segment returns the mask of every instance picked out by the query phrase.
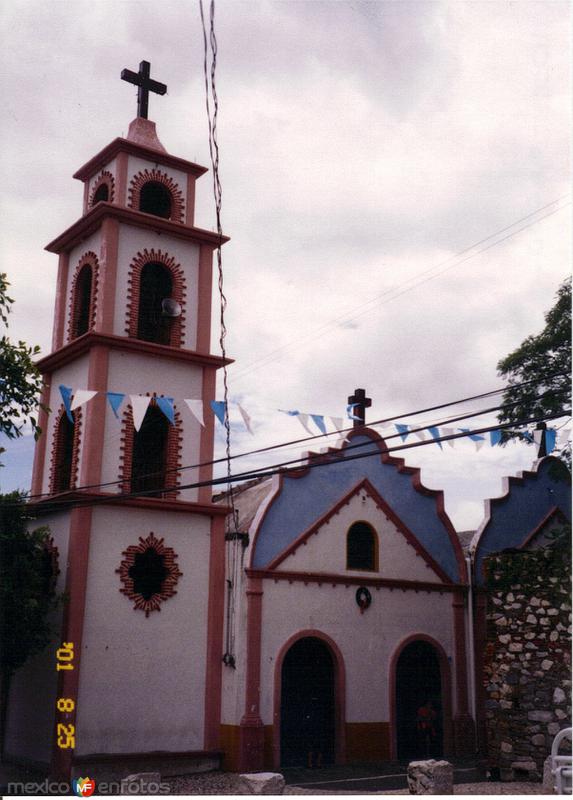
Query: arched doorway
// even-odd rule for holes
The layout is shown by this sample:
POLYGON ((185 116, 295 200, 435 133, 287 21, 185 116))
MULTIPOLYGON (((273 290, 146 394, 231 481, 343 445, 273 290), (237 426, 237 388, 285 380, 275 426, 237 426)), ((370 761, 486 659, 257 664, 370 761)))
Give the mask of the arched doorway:
POLYGON ((395 714, 397 757, 402 760, 433 758, 441 757, 444 753, 444 704, 442 692, 443 683, 439 656, 435 647, 427 641, 418 639, 406 645, 401 652, 396 665, 395 688, 395 714))
POLYGON ((335 759, 335 666, 333 657, 327 645, 319 639, 309 636, 297 640, 289 649, 283 659, 281 672, 280 725, 280 742, 281 766, 317 766, 334 763, 335 759))

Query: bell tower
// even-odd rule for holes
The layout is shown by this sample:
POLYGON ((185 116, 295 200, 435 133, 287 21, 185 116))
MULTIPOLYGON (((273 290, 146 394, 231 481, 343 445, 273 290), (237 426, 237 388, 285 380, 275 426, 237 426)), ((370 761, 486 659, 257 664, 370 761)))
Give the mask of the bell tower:
POLYGON ((219 740, 224 584, 224 520, 227 509, 212 504, 210 485, 195 486, 212 478, 213 414, 201 420, 189 412, 185 399, 208 408, 215 395, 215 376, 224 359, 209 352, 213 251, 228 239, 194 226, 195 182, 207 169, 168 153, 157 136, 155 123, 147 119, 147 93, 167 88, 149 78, 149 64, 142 62, 139 73, 123 72, 121 77, 139 86, 138 116, 131 122, 127 138, 115 138, 73 175, 84 184, 82 215, 46 248, 59 256, 52 353, 38 363, 44 377, 43 403, 52 411, 41 413, 42 434, 35 451, 32 491, 39 524, 49 525, 59 559, 59 589, 67 594, 57 638, 44 654, 20 670, 14 681, 6 736, 24 760, 50 765, 53 777, 93 775, 98 779, 154 768, 165 774, 187 771, 198 761, 215 763, 219 740))

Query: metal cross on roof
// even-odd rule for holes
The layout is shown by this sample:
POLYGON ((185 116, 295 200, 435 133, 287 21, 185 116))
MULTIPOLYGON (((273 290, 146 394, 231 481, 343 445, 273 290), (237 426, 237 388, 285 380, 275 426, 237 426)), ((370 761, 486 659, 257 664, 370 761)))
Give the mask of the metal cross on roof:
POLYGON ((354 406, 350 412, 354 418, 353 425, 356 428, 365 425, 365 409, 371 407, 372 402, 371 399, 366 397, 365 389, 356 389, 353 396, 348 397, 348 404, 354 406))
POLYGON ((139 66, 139 72, 137 73, 127 69, 123 69, 121 73, 121 79, 138 86, 137 116, 146 119, 148 118, 148 103, 150 91, 163 96, 167 91, 167 86, 150 78, 150 62, 142 61, 139 66))

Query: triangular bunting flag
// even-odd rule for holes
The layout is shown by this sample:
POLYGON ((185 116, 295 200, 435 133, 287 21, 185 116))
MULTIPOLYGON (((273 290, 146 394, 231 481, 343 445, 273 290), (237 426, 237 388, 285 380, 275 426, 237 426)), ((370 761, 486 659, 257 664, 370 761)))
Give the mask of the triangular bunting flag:
POLYGON ((492 447, 497 445, 501 443, 502 437, 502 432, 499 430, 493 430, 491 431, 490 432, 490 444, 492 447))
POLYGON ((469 439, 475 442, 485 440, 485 437, 481 435, 471 433, 470 429, 458 429, 462 432, 467 434, 469 439))
POLYGON ((125 394, 113 392, 108 392, 106 393, 108 401, 116 418, 119 419, 118 411, 121 406, 123 401, 125 397, 125 394))
POLYGON ((427 435, 425 430, 419 430, 413 432, 418 439, 422 441, 426 441, 427 439, 427 435))
POLYGON ((343 430, 343 419, 338 417, 330 417, 330 419, 335 429, 339 432, 343 430))
POLYGON ((483 447, 485 443, 485 438, 484 440, 483 436, 481 441, 475 441, 475 445, 476 451, 478 451, 483 447))
POLYGON ((557 431, 554 429, 547 429, 546 434, 546 449, 548 456, 555 448, 557 431))
POLYGON ((532 434, 528 431, 523 431, 522 434, 525 441, 530 444, 534 441, 532 434))
POLYGON ((402 440, 402 441, 406 441, 409 431, 409 426, 405 424, 395 423, 395 426, 402 440))
POLYGON ((346 410, 347 415, 348 419, 357 421, 362 422, 362 420, 360 417, 356 416, 352 413, 352 410, 358 405, 360 405, 358 403, 355 403, 347 405, 346 410))
POLYGON ((219 420, 222 425, 225 425, 225 419, 226 407, 225 401, 215 401, 210 401, 211 407, 214 413, 219 420))
POLYGON ((248 432, 252 435, 254 435, 251 425, 251 418, 241 405, 237 403, 237 407, 243 419, 246 428, 248 432))
POLYGON ((61 394, 65 410, 68 418, 73 425, 74 421, 71 411, 71 404, 72 388, 68 387, 64 385, 59 385, 59 390, 61 394))
POLYGON ((535 444, 539 446, 541 444, 541 440, 543 435, 543 430, 537 429, 535 429, 533 433, 533 439, 535 444))
POLYGON ((136 431, 139 431, 140 428, 145 416, 148 407, 151 400, 151 396, 129 395, 132 408, 133 423, 136 431))
POLYGON ((203 401, 200 399, 185 399, 184 401, 187 405, 189 409, 193 416, 194 416, 201 426, 205 426, 204 418, 203 405, 203 401))
MULTIPOLYGON (((442 436, 446 437, 451 436, 455 433, 453 428, 442 427, 442 436)), ((447 444, 452 448, 453 448, 455 444, 456 439, 448 439, 447 444)))
POLYGON ((297 413, 297 418, 305 430, 312 436, 314 435, 308 425, 308 419, 309 415, 307 414, 301 413, 297 413))
POLYGON ((430 426, 428 429, 432 437, 436 442, 440 448, 441 449, 443 450, 442 443, 439 441, 440 433, 438 428, 434 426, 430 426))
POLYGON ((310 416, 322 434, 326 435, 327 431, 324 421, 324 416, 320 415, 312 414, 310 416))
POLYGON ((70 410, 72 411, 92 399, 97 393, 97 391, 81 389, 77 389, 74 395, 71 403, 70 410))
POLYGON ((174 409, 173 405, 174 399, 170 397, 155 397, 156 403, 159 408, 167 418, 171 425, 175 425, 174 409))

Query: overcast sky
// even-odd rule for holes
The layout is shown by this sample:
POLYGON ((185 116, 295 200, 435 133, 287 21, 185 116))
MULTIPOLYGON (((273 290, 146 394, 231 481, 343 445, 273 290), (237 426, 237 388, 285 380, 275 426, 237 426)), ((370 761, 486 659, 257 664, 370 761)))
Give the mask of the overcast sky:
MULTIPOLYGON (((222 250, 228 308, 228 354, 237 360, 228 373, 232 399, 239 400, 253 418, 256 436, 235 430, 234 452, 305 435, 296 421, 276 412, 278 408, 342 416, 348 395, 359 385, 374 399, 369 420, 407 412, 499 387, 495 364, 531 333, 538 332, 570 265, 569 68, 569 2, 462 2, 334 2, 217 2, 219 126, 224 231, 233 238, 222 250)), ((169 153, 209 165, 202 65, 203 47, 198 2, 6 0, 1 7, 3 33, 2 72, 2 261, 16 299, 10 334, 50 350, 57 258, 42 248, 81 215, 82 186, 71 174, 117 135, 124 135, 136 112, 135 88, 120 80, 120 71, 150 60, 153 77, 168 84, 168 96, 150 98, 150 114, 169 153)), ((477 527, 482 517, 482 498, 501 493, 501 477, 531 466, 535 448, 519 445, 478 451, 467 443, 440 451, 436 445, 408 451, 406 463, 422 466, 425 484, 446 490, 446 507, 458 528, 477 527)), ((9 448, 0 480, 3 491, 28 482, 32 449, 29 437, 9 448)), ((215 215, 209 175, 198 183, 197 225, 212 229, 215 215)))

